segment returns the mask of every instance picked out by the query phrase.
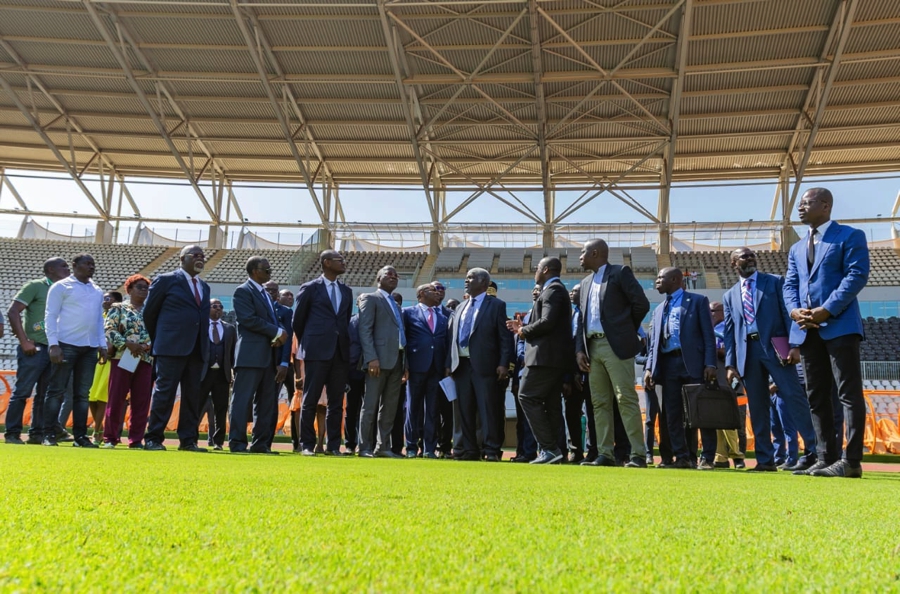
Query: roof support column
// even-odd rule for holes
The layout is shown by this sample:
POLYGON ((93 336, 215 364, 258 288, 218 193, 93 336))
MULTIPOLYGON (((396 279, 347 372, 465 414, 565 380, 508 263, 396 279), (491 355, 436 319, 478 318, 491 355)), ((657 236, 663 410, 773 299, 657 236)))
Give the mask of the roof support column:
POLYGON ((549 155, 546 141, 547 129, 547 116, 545 94, 542 80, 543 76, 542 51, 541 46, 537 0, 528 0, 528 7, 534 89, 537 115, 538 146, 541 169, 541 183, 543 196, 544 214, 544 221, 542 235, 542 247, 547 248, 554 247, 555 228, 555 191, 551 188, 549 155))

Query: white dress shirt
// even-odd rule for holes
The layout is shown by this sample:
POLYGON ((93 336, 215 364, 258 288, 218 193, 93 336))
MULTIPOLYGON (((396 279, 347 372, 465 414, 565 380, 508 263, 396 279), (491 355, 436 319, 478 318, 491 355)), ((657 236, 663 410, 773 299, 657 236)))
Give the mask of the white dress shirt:
POLYGON ((474 307, 475 308, 472 321, 472 325, 470 329, 470 342, 471 340, 471 332, 474 328, 481 306, 487 293, 485 292, 475 297, 471 297, 466 301, 459 318, 459 325, 457 329, 457 341, 458 353, 460 357, 470 357, 469 347, 461 347, 458 342, 459 331, 460 331, 467 312, 468 308, 474 307))
POLYGON ((45 324, 49 347, 62 343, 74 346, 98 348, 105 345, 104 319, 102 306, 103 300, 103 291, 90 279, 85 284, 72 275, 51 285, 47 297, 45 313, 45 324))
POLYGON ((330 301, 331 297, 331 285, 334 285, 334 289, 335 299, 337 306, 337 308, 339 311, 342 300, 340 284, 336 280, 332 281, 323 275, 322 274, 320 278, 324 281, 326 292, 330 301))
MULTIPOLYGON (((828 221, 819 226, 815 230, 817 231, 813 238, 814 245, 818 246, 820 244, 825 233, 832 223, 832 220, 828 220, 828 221)), ((813 228, 810 227, 809 233, 812 233, 813 228)))
POLYGON ((600 294, 603 278, 607 265, 603 264, 593 276, 591 284, 589 288, 589 294, 586 329, 586 333, 588 337, 604 333, 601 320, 600 304, 600 294))

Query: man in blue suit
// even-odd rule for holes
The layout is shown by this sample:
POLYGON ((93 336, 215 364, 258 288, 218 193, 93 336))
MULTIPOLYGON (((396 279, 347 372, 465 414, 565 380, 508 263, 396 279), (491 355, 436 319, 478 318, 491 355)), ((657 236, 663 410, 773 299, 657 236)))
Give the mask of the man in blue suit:
POLYGON ((321 252, 320 259, 323 275, 302 285, 297 294, 293 322, 293 330, 298 339, 298 358, 303 358, 305 374, 301 407, 300 427, 301 453, 306 456, 315 456, 316 437, 315 426, 316 408, 324 388, 327 393, 326 432, 326 455, 340 455, 341 429, 344 395, 350 363, 350 347, 349 324, 352 311, 353 296, 349 287, 337 282, 337 277, 346 271, 344 259, 339 252, 331 250, 321 252))
POLYGON ((866 409, 863 395, 859 346, 864 334, 857 296, 867 283, 869 271, 869 254, 864 231, 831 221, 833 201, 832 193, 824 188, 812 188, 804 193, 798 205, 799 219, 810 228, 808 236, 792 246, 789 253, 787 274, 784 286, 784 299, 791 318, 797 323, 792 327, 790 342, 800 346, 809 402, 817 440, 819 461, 813 467, 801 472, 818 476, 860 478, 866 409), (841 447, 836 436, 831 392, 836 381, 846 421, 848 436, 846 451, 841 458, 841 447))
MULTIPOLYGON (((674 462, 663 460, 659 466, 665 468, 691 468, 696 452, 689 451, 689 441, 684 427, 682 389, 683 385, 716 382, 716 356, 715 339, 707 296, 683 291, 683 273, 676 268, 665 268, 659 271, 656 281, 657 292, 668 297, 655 309, 649 338, 648 359, 645 366, 644 389, 650 392, 658 382, 662 388, 662 406, 659 419, 668 429, 671 448, 676 458, 674 462)), ((703 448, 701 459, 697 467, 702 470, 713 470, 717 440, 716 430, 700 430, 703 448)))
POLYGON ((771 437, 769 378, 775 383, 805 443, 806 453, 795 464, 785 470, 805 470, 816 464, 816 436, 809 411, 809 407, 794 366, 801 360, 798 344, 791 344, 787 359, 783 360, 773 345, 773 339, 787 340, 793 325, 782 298, 784 281, 781 277, 757 271, 756 253, 744 246, 733 251, 731 261, 741 280, 725 293, 723 300, 725 325, 724 339, 728 382, 742 381, 746 391, 755 440, 756 464, 750 471, 776 471, 775 452, 771 437))
POLYGON ((437 385, 443 376, 445 366, 448 319, 443 313, 437 293, 432 284, 423 284, 417 288, 417 305, 403 309, 403 319, 407 342, 407 360, 409 376, 407 384, 405 429, 407 457, 416 457, 421 447, 424 458, 436 459, 440 415, 439 398, 445 398, 437 385))
MULTIPOLYGON (((293 396, 294 386, 292 359, 292 351, 293 335, 292 322, 293 312, 291 308, 293 304, 293 294, 288 291, 280 291, 279 284, 271 280, 264 285, 265 290, 272 302, 278 324, 286 333, 285 341, 276 357, 278 364, 276 371, 276 405, 273 410, 273 427, 277 427, 278 413, 278 399, 282 386, 286 387, 287 395, 287 403, 289 408, 293 396), (282 304, 283 300, 291 305, 282 304)), ((268 445, 271 449, 271 439, 268 445)))
POLYGON ((236 288, 233 295, 233 305, 236 316, 238 336, 235 355, 235 376, 230 417, 229 448, 232 453, 242 453, 247 451, 247 436, 246 429, 251 409, 255 415, 249 451, 255 453, 273 453, 270 448, 277 418, 277 386, 276 367, 281 367, 280 361, 287 334, 277 319, 273 303, 263 286, 271 277, 271 268, 267 259, 255 256, 248 259, 246 267, 249 278, 244 284, 236 288))
POLYGON ((181 400, 177 432, 181 450, 200 452, 208 451, 197 446, 202 401, 200 387, 209 357, 209 339, 210 287, 198 277, 205 265, 204 252, 200 246, 192 245, 181 249, 181 267, 174 272, 162 274, 153 280, 142 313, 151 339, 157 374, 144 449, 153 451, 166 450, 163 444, 165 428, 173 411, 177 388, 181 385, 181 400))

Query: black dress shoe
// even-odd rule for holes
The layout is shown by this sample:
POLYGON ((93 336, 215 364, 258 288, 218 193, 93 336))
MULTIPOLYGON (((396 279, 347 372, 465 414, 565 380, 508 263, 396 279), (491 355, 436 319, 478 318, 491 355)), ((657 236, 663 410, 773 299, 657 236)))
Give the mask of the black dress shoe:
POLYGON ((399 459, 403 459, 405 457, 390 450, 380 451, 374 452, 374 457, 379 458, 399 459))
POLYGON ((534 458, 532 458, 525 456, 518 455, 510 459, 510 462, 517 463, 528 463, 534 458))
POLYGON ((768 464, 757 464, 753 467, 748 469, 747 472, 777 472, 778 468, 773 462, 768 464))
POLYGON ((792 472, 793 475, 811 475, 815 471, 821 470, 830 467, 828 463, 822 460, 818 460, 815 464, 804 470, 797 470, 792 472))
MULTIPOLYGON (((365 450, 361 450, 358 455, 363 458, 373 458, 375 457, 373 453, 373 452, 365 450)), ((313 454, 306 454, 306 450, 304 450, 304 455, 315 455, 313 454)))
POLYGON ((598 455, 594 461, 589 464, 591 466, 595 466, 612 467, 616 466, 616 462, 612 459, 604 455, 598 455))
POLYGON ((344 457, 346 454, 340 451, 330 450, 326 450, 324 453, 325 456, 340 457, 344 457))
POLYGON ((530 464, 560 464, 564 457, 562 453, 558 451, 554 452, 548 451, 543 451, 536 459, 530 462, 530 464))
POLYGON ((813 476, 830 477, 855 478, 862 478, 862 470, 861 466, 852 467, 847 460, 840 460, 829 466, 809 473, 813 476))
POLYGON ((734 467, 737 469, 742 469, 746 468, 746 464, 743 458, 739 459, 735 459, 734 462, 734 467))
POLYGON ((580 464, 584 459, 584 455, 580 452, 573 452, 568 457, 567 462, 573 464, 580 464))
POLYGON ((462 453, 464 454, 454 455, 453 459, 459 461, 482 461, 478 454, 472 453, 462 453))
POLYGON ((678 459, 670 464, 666 464, 665 468, 674 469, 693 469, 694 467, 692 463, 688 460, 684 459, 678 459))
POLYGON ((647 464, 645 460, 639 457, 635 457, 630 460, 624 467, 631 468, 647 468, 647 464))
POLYGON ((730 468, 730 464, 727 460, 726 462, 714 462, 713 466, 717 469, 728 469, 730 468))
POLYGON ((490 462, 499 462, 500 458, 495 454, 487 454, 485 457, 485 461, 490 462))
POLYGON ((249 452, 254 454, 273 455, 280 455, 280 452, 276 451, 267 448, 265 449, 250 449, 249 452))
POLYGON ((25 445, 25 442, 21 439, 19 435, 6 435, 5 438, 5 443, 12 445, 25 445))
POLYGON ((144 450, 151 451, 165 451, 166 447, 162 444, 157 442, 151 441, 147 441, 144 447, 144 450))
POLYGON ((200 447, 195 444, 188 444, 177 447, 179 451, 186 451, 198 453, 206 453, 209 451, 205 448, 200 447))
POLYGON ((85 448, 90 449, 95 449, 99 447, 99 446, 92 442, 89 438, 85 437, 80 437, 82 438, 75 439, 73 443, 73 447, 85 448))
POLYGON ((807 470, 813 466, 817 461, 817 457, 813 455, 814 456, 804 456, 798 459, 798 461, 793 465, 787 467, 783 470, 792 472, 799 471, 807 470))
POLYGON ((27 445, 41 445, 44 438, 40 435, 29 435, 29 436, 26 442, 27 445))

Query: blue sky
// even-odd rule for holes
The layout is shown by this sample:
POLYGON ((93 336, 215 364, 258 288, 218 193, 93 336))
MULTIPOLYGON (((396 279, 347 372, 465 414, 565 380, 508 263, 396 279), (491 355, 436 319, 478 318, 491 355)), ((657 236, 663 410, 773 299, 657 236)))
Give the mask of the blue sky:
MULTIPOLYGON (((671 198, 671 218, 672 222, 769 220, 775 188, 774 181, 754 185, 673 187, 671 198)), ((356 189, 348 187, 340 191, 347 221, 382 223, 428 221, 429 217, 423 191, 415 188, 356 189)), ((900 176, 883 175, 867 179, 836 180, 815 179, 804 184, 801 189, 821 185, 829 187, 835 195, 834 215, 836 219, 889 216, 900 186, 900 176)), ((235 193, 248 221, 273 220, 312 223, 318 220, 307 191, 302 188, 251 188, 235 186, 235 193)), ((141 184, 134 180, 127 185, 145 217, 203 220, 208 216, 188 185, 141 184)), ((74 183, 65 179, 10 178, 31 210, 90 213, 94 210, 74 183)), ((643 222, 642 216, 609 194, 603 194, 565 221, 573 223, 614 223, 643 222)), ((457 222, 527 222, 526 217, 510 209, 489 195, 484 195, 453 219, 457 222)), ((55 231, 83 235, 86 229, 93 233, 94 224, 83 220, 39 217, 35 221, 55 231)), ((274 240, 279 232, 282 243, 300 243, 301 232, 308 237, 310 230, 289 229, 261 229, 261 235, 274 240)), ((15 236, 22 218, 16 215, 0 215, 0 236, 15 236)), ((860 224, 872 241, 890 238, 890 226, 886 224, 860 224)), ((652 212, 656 212, 656 190, 631 192, 632 196, 652 212)), ((540 215, 543 211, 540 192, 517 193, 518 197, 540 215)), ((206 236, 206 226, 178 225, 179 238, 206 236)), ((561 210, 581 193, 559 192, 557 198, 557 211, 561 210)), ((19 206, 5 188, 0 198, 0 208, 12 208, 19 206)), ((469 194, 448 191, 447 205, 450 210, 469 194)), ((158 234, 174 236, 175 224, 151 224, 158 234)), ((87 183, 96 196, 100 196, 100 183, 90 179, 87 183)), ((122 223, 121 237, 125 238, 133 225, 122 223)), ((132 214, 128 203, 123 203, 123 214, 132 214)), ((8 174, 46 175, 9 170, 8 174)))

